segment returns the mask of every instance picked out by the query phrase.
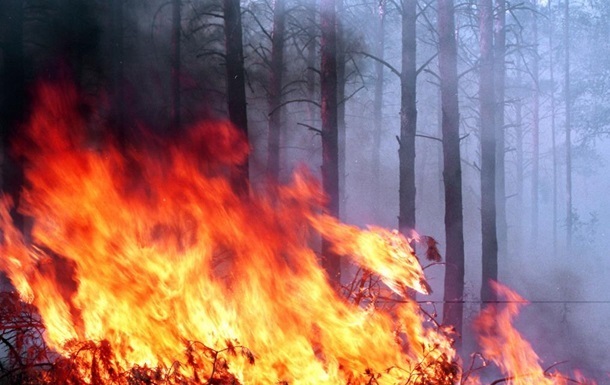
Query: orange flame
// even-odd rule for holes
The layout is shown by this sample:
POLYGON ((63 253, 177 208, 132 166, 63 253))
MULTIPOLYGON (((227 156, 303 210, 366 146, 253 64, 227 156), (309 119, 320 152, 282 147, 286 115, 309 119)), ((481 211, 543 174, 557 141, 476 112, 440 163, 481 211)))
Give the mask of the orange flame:
MULTIPOLYGON (((61 353, 70 354, 68 341, 107 341, 122 364, 170 367, 195 341, 213 352, 226 352, 226 365, 237 380, 246 383, 365 383, 375 376, 381 384, 408 379, 420 364, 442 357, 449 362, 455 356, 446 337, 424 327, 415 303, 408 299, 397 309, 399 323, 388 313, 364 310, 341 299, 329 284, 313 250, 308 245, 314 229, 333 242, 336 252, 353 256, 358 263, 381 276, 397 293, 407 286, 426 294, 429 290, 421 268, 406 239, 395 232, 374 228, 365 231, 341 223, 322 213, 323 196, 314 180, 301 171, 290 186, 279 187, 274 194, 243 200, 233 192, 224 174, 248 154, 245 140, 226 122, 199 123, 182 137, 157 148, 132 147, 121 152, 109 141, 99 151, 86 136, 87 123, 79 113, 77 90, 42 85, 38 104, 27 130, 27 137, 16 149, 27 161, 26 176, 28 183, 19 206, 21 212, 35 219, 28 241, 12 226, 9 213, 12 203, 5 198, 0 213, 4 235, 2 267, 21 294, 37 306, 45 322, 48 344, 61 353)), ((216 368, 208 366, 208 375, 216 368)))
POLYGON ((567 378, 559 373, 549 373, 542 368, 539 358, 528 341, 512 326, 514 318, 518 315, 520 309, 527 301, 507 287, 496 282, 490 283, 500 299, 503 306, 491 305, 483 310, 475 322, 475 329, 479 332, 477 336, 484 356, 494 362, 506 376, 504 381, 509 385, 528 385, 532 384, 551 385, 561 385, 570 383, 589 384, 595 384, 578 375, 576 380, 567 378))
MULTIPOLYGON (((352 305, 334 291, 309 244, 317 232, 333 243, 335 253, 350 256, 357 265, 376 275, 393 291, 401 296, 410 288, 425 294, 431 291, 408 240, 398 233, 375 227, 364 230, 344 224, 323 212, 324 197, 316 181, 303 171, 296 174, 291 185, 276 187, 268 195, 254 194, 246 200, 234 193, 225 175, 248 155, 248 143, 230 124, 221 121, 200 123, 175 140, 146 137, 146 144, 120 149, 110 140, 92 140, 88 135, 99 122, 86 120, 79 111, 79 94, 74 88, 43 85, 24 138, 16 145, 16 153, 26 160, 26 185, 17 209, 34 220, 27 237, 13 226, 9 213, 15 203, 4 197, 0 206, 0 229, 3 235, 1 267, 23 298, 35 304, 45 322, 47 344, 79 365, 76 374, 88 383, 120 383, 117 373, 130 367, 159 368, 161 377, 178 372, 176 383, 221 383, 224 377, 248 384, 290 383, 295 384, 458 384, 461 375, 448 333, 427 323, 415 301, 405 296, 390 310, 352 305), (120 368, 107 365, 103 374, 94 368, 96 360, 114 355, 120 368), (86 353, 92 344, 99 347, 99 353, 86 353)), ((509 323, 517 310, 509 305, 505 311, 486 310, 478 321, 485 353, 508 373, 527 373, 534 383, 560 383, 531 366, 537 359, 526 342, 516 337, 509 323)))

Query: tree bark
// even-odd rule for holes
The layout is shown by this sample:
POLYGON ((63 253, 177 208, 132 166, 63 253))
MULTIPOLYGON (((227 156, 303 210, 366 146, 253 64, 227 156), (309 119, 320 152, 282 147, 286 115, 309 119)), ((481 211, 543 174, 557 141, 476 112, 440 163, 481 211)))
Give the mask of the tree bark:
MULTIPOLYGON (((12 198, 14 202, 18 205, 21 189, 24 181, 23 168, 21 162, 10 154, 11 143, 26 115, 26 94, 25 71, 24 38, 24 5, 23 0, 3 0, 0 10, 1 26, 4 40, 3 47, 1 80, 2 90, 0 117, 0 130, 2 142, 1 165, 1 184, 3 193, 12 198)), ((12 219, 18 229, 24 230, 24 216, 18 213, 16 206, 11 212, 12 219)))
POLYGON ((337 46, 337 115, 338 137, 338 175, 339 207, 338 214, 340 219, 345 217, 346 194, 345 192, 346 178, 346 146, 347 130, 345 118, 345 111, 346 107, 345 92, 346 79, 345 74, 346 60, 346 56, 343 24, 341 18, 344 12, 344 0, 337 0, 337 18, 336 22, 337 34, 336 38, 337 46))
POLYGON ((172 0, 172 17, 171 40, 171 103, 170 116, 171 120, 170 125, 172 130, 176 132, 180 129, 180 110, 181 106, 180 95, 180 84, 181 48, 181 0, 172 0))
POLYGON ((496 281, 498 276, 498 261, 497 256, 498 250, 496 228, 496 212, 495 171, 496 155, 494 87, 493 31, 493 7, 492 0, 479 0, 480 46, 480 78, 479 87, 481 143, 481 215, 482 237, 482 274, 481 297, 482 302, 494 301, 496 297, 489 284, 490 280, 496 281))
MULTIPOLYGON (((307 33, 309 41, 307 47, 307 54, 306 58, 307 64, 307 74, 306 78, 307 84, 307 93, 308 99, 312 101, 317 100, 316 89, 316 73, 315 68, 317 67, 316 62, 316 38, 318 27, 316 23, 317 15, 317 0, 312 0, 308 1, 309 11, 308 23, 307 27, 308 33, 307 33)), ((313 103, 307 103, 308 116, 311 124, 317 119, 316 116, 317 112, 313 103)))
MULTIPOLYGON (((320 7, 321 29, 321 107, 322 135, 322 182, 324 190, 328 197, 327 212, 337 218, 339 214, 338 158, 338 134, 337 111, 337 70, 336 27, 336 15, 335 0, 321 0, 320 7)), ((338 286, 341 272, 341 262, 339 256, 332 252, 330 243, 323 239, 322 244, 323 264, 332 282, 338 286)))
MULTIPOLYGON (((516 173, 517 195, 516 224, 516 235, 515 250, 513 250, 516 255, 522 255, 524 248, 523 246, 524 242, 523 216, 524 210, 524 184, 523 182, 525 177, 524 168, 523 124, 522 111, 522 103, 520 99, 516 101, 515 112, 515 125, 516 147, 516 173)), ((518 75, 517 80, 517 84, 521 84, 520 76, 518 75)), ((517 73, 519 73, 519 68, 517 68, 517 73)))
POLYGON ((551 86, 550 105, 551 103, 551 132, 552 150, 553 172, 553 195, 552 222, 553 255, 557 255, 558 248, 557 245, 557 222, 558 218, 557 211, 558 202, 557 197, 558 174, 557 159, 556 136, 556 124, 555 81, 554 54, 554 42, 553 35, 554 21, 553 12, 551 6, 551 0, 548 0, 548 9, 550 22, 549 25, 549 48, 550 52, 549 59, 549 74, 551 86))
MULTIPOLYGON (((458 335, 462 335, 464 282, 465 266, 463 222, 462 178, 460 148, 459 127, 460 123, 458 97, 457 52, 453 0, 438 0, 439 66, 441 95, 443 163, 443 174, 445 205, 445 223, 446 245, 445 253, 446 263, 444 286, 443 324, 453 325, 458 335)), ((455 341, 459 347, 461 340, 455 341)))
MULTIPOLYGON (((538 41, 538 20, 537 15, 534 11, 533 20, 534 48, 532 64, 532 76, 534 90, 533 95, 532 118, 532 172, 531 199, 532 203, 531 212, 531 246, 532 250, 536 250, 538 241, 539 197, 539 172, 540 146, 539 142, 540 132, 540 107, 539 68, 538 41)), ((531 5, 535 6, 535 3, 531 5)))
POLYGON ((274 181, 278 181, 280 172, 280 147, 282 132, 282 109, 280 106, 282 99, 282 93, 284 62, 285 18, 285 0, 274 0, 274 16, 272 38, 272 46, 270 72, 268 103, 269 114, 268 129, 268 144, 267 177, 274 181))
POLYGON ((506 212, 505 161, 505 118, 504 114, 505 102, 505 78, 506 32, 505 28, 506 20, 506 4, 505 0, 496 0, 496 12, 494 34, 494 45, 495 101, 496 105, 495 120, 497 145, 496 162, 496 196, 497 218, 498 258, 502 259, 507 253, 507 238, 508 234, 506 212))
POLYGON ((124 77, 124 62, 125 58, 124 51, 124 11, 123 4, 124 0, 113 0, 111 11, 111 40, 110 44, 111 48, 111 90, 113 110, 113 130, 118 141, 121 145, 125 144, 127 136, 127 126, 125 122, 125 106, 124 77))
MULTIPOLYGON (((381 143, 382 130, 384 126, 383 121, 384 70, 385 66, 381 61, 375 61, 375 75, 376 73, 373 108, 374 124, 373 142, 372 173, 373 178, 372 185, 372 203, 375 213, 379 211, 380 175, 381 143)), ((375 49, 375 56, 381 60, 384 60, 385 40, 385 12, 386 4, 385 0, 380 0, 377 7, 377 35, 375 49)))
POLYGON ((417 121, 416 94, 416 0, 405 0, 402 5, 402 47, 401 96, 400 127, 399 162, 399 229, 404 233, 414 229, 416 220, 415 199, 416 195, 415 176, 415 137, 417 121))
MULTIPOLYGON (((240 0, 223 0, 225 31, 226 66, 227 76, 227 99, 229 119, 236 128, 244 133, 248 137, 247 108, 245 86, 244 59, 243 52, 240 0)), ((243 163, 237 166, 233 172, 232 179, 232 183, 235 190, 243 194, 247 194, 248 190, 248 175, 249 163, 247 158, 243 163)))
POLYGON ((565 129, 566 151, 566 249, 567 255, 570 255, 572 246, 573 220, 572 193, 572 174, 571 125, 571 108, 570 71, 570 30, 569 26, 570 20, 570 4, 569 0, 565 0, 564 7, 564 36, 565 58, 564 67, 565 77, 564 81, 565 113, 565 129))

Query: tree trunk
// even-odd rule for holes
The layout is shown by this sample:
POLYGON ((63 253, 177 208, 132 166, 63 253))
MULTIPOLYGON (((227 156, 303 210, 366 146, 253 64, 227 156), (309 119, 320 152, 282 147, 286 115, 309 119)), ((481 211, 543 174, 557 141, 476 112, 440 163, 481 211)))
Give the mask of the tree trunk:
MULTIPOLYGON (((519 256, 522 255, 524 248, 523 246, 524 242, 523 216, 524 210, 524 159, 523 132, 522 103, 520 97, 516 102, 515 111, 515 125, 516 147, 516 173, 517 195, 517 209, 515 210, 516 220, 516 230, 517 234, 514 253, 519 256)), ((518 77, 517 84, 521 84, 520 76, 518 77)), ((519 69, 517 67, 517 73, 519 73, 519 69)))
POLYGON ((124 17, 123 4, 124 0, 113 0, 111 12, 111 53, 111 90, 113 110, 113 130, 118 141, 121 145, 125 144, 127 136, 127 126, 125 123, 125 104, 124 81, 124 17))
POLYGON ((274 15, 272 39, 272 47, 269 85, 268 106, 269 111, 268 132, 268 147, 267 176, 274 181, 279 181, 280 165, 280 152, 282 116, 282 109, 280 106, 282 99, 283 71, 284 67, 285 13, 285 0, 274 0, 274 15))
MULTIPOLYGON (((226 57, 227 85, 227 99, 229 119, 235 127, 243 132, 246 138, 248 134, 244 68, 241 17, 240 0, 224 0, 225 43, 226 57)), ((232 175, 232 183, 235 190, 243 194, 247 194, 248 188, 248 174, 249 164, 247 158, 243 163, 237 166, 232 175)))
MULTIPOLYGON (((322 140, 322 182, 324 190, 328 197, 327 210, 329 214, 338 217, 339 213, 338 158, 337 96, 336 17, 335 0, 321 0, 320 7, 321 29, 321 102, 322 140)), ((330 243, 323 239, 322 244, 323 264, 332 282, 338 286, 340 279, 341 268, 339 256, 332 252, 330 243)))
MULTIPOLYGON (((1 27, 3 34, 3 50, 1 72, 2 97, 0 99, 2 103, 0 113, 0 130, 2 136, 1 171, 1 184, 3 193, 12 198, 17 205, 19 201, 20 192, 24 181, 23 169, 20 161, 9 154, 12 141, 25 117, 26 109, 25 60, 24 51, 24 5, 22 0, 4 0, 0 6, 1 27)), ((17 228, 24 230, 24 216, 18 213, 15 207, 10 213, 17 228)))
MULTIPOLYGON (((373 108, 374 127, 373 140, 372 177, 373 175, 372 188, 372 205, 376 215, 379 210, 380 196, 380 170, 381 148, 381 136, 384 125, 383 120, 384 66, 381 61, 375 61, 375 71, 376 75, 375 84, 373 108)), ((385 40, 385 0, 380 0, 377 9, 377 35, 375 48, 375 56, 381 60, 384 60, 385 40)), ((377 220, 382 219, 378 217, 377 220)))
POLYGON ((344 9, 344 0, 337 0, 337 34, 336 38, 337 46, 337 115, 338 137, 338 171, 339 207, 338 214, 341 219, 345 217, 346 194, 345 192, 346 174, 346 133, 345 111, 346 107, 345 92, 345 88, 346 80, 345 76, 346 56, 343 30, 344 32, 343 24, 341 19, 344 9))
POLYGON ((415 137, 417 121, 416 94, 416 0, 404 0, 402 8, 402 53, 400 129, 399 160, 399 229, 404 233, 414 229, 416 220, 415 201, 416 192, 415 179, 415 137))
POLYGON ((443 177, 445 202, 446 266, 444 284, 443 324, 453 325, 458 335, 462 335, 464 279, 465 267, 463 222, 462 180, 459 129, 460 122, 458 97, 457 54, 453 0, 438 0, 439 66, 441 94, 443 162, 443 177))
POLYGON ((566 157, 566 253, 570 256, 572 244, 573 222, 572 191, 572 172, 571 129, 571 107, 570 74, 570 30, 569 26, 570 20, 570 14, 569 10, 570 4, 569 0, 565 0, 564 7, 564 39, 565 55, 564 70, 565 74, 564 93, 566 109, 565 123, 566 157))
POLYGON ((180 110, 181 106, 180 95, 180 84, 181 48, 181 0, 172 0, 172 18, 171 41, 172 50, 171 57, 171 110, 170 114, 171 118, 171 129, 177 132, 180 127, 180 110))
POLYGON ((531 199, 532 203, 531 212, 531 247, 533 251, 537 250, 538 236, 539 202, 539 160, 540 156, 539 141, 540 123, 539 72, 538 39, 538 24, 537 15, 534 11, 533 20, 534 48, 532 64, 532 77, 534 90, 533 95, 532 122, 532 172, 531 199))
POLYGON ((481 297, 482 302, 495 301, 495 296, 489 284, 490 279, 496 281, 498 276, 498 262, 497 255, 498 251, 496 230, 495 181, 496 143, 494 122, 495 124, 493 38, 493 9, 492 0, 479 0, 480 44, 481 59, 480 64, 480 78, 479 87, 481 143, 481 214, 482 236, 482 274, 481 297))
POLYGON ((494 34, 494 42, 495 100, 496 104, 495 119, 497 145, 496 162, 496 196, 497 218, 498 257, 501 259, 507 255, 507 231, 505 173, 505 118, 504 114, 505 102, 505 77, 506 33, 505 29, 506 19, 506 5, 505 0, 496 0, 496 12, 494 34))
POLYGON ((550 104, 551 102, 551 132, 552 150, 553 172, 553 195, 552 222, 553 255, 557 255, 558 248, 557 245, 557 222, 558 218, 557 211, 558 202, 557 197, 557 184, 558 177, 556 139, 556 121, 555 116, 556 112, 555 97, 554 54, 554 44, 553 35, 554 19, 551 7, 551 0, 548 0, 548 7, 550 23, 549 24, 549 49, 550 53, 549 58, 549 72, 551 87, 550 104))
MULTIPOLYGON (((318 27, 316 22, 317 16, 317 0, 310 0, 309 5, 309 10, 310 12, 308 20, 308 34, 309 41, 307 47, 307 74, 306 78, 307 84, 307 95, 309 100, 313 101, 317 100, 316 89, 316 73, 315 68, 317 67, 316 62, 316 38, 318 27)), ((317 111, 313 103, 307 103, 308 116, 311 124, 317 119, 316 117, 317 111)))

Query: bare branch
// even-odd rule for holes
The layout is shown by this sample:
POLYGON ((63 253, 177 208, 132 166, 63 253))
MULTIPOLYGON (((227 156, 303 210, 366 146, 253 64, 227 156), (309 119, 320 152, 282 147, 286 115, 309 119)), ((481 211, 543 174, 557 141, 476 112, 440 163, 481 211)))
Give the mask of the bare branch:
POLYGON ((339 104, 344 103, 354 96, 361 90, 365 88, 366 87, 362 86, 357 89, 351 94, 343 99, 344 100, 339 101, 339 104))
POLYGON ((389 63, 386 61, 374 55, 368 53, 364 51, 356 51, 355 54, 360 54, 364 56, 372 59, 382 64, 387 67, 390 71, 396 75, 396 76, 401 77, 401 72, 399 71, 389 63))
POLYGON ((268 116, 272 115, 276 110, 288 104, 295 103, 303 102, 304 103, 310 103, 315 105, 320 108, 321 108, 321 104, 317 102, 309 99, 295 99, 293 100, 286 101, 273 108, 268 114, 268 116))
POLYGON ((257 23, 261 30, 269 40, 272 40, 272 37, 270 33, 268 33, 264 27, 258 19, 258 18, 251 10, 247 9, 245 9, 243 13, 247 13, 251 15, 256 23, 257 23))
POLYGON ((420 134, 416 133, 415 136, 418 137, 425 138, 441 142, 442 144, 443 140, 440 138, 423 134, 420 134))
POLYGON ((438 56, 438 53, 436 53, 428 59, 425 63, 420 66, 420 68, 416 70, 416 75, 419 75, 421 71, 425 69, 430 63, 433 60, 438 56))
POLYGON ((310 125, 308 125, 304 123, 297 123, 297 125, 303 126, 307 128, 311 131, 313 131, 320 135, 324 135, 323 134, 322 130, 319 129, 310 125))

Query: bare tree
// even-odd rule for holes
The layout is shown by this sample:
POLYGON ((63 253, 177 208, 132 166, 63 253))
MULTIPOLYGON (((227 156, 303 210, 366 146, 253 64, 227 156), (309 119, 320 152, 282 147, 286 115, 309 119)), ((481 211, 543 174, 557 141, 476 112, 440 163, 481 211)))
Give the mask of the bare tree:
POLYGON ((496 152, 495 117, 493 38, 493 7, 492 0, 479 0, 480 54, 480 79, 479 84, 481 155, 481 215, 482 237, 482 276, 481 301, 492 301, 496 298, 489 284, 489 280, 497 280, 498 272, 498 261, 497 256, 498 250, 496 228, 496 207, 495 174, 496 152))
MULTIPOLYGON (((3 48, 1 57, 2 63, 0 77, 2 92, 0 111, 0 132, 2 137, 1 170, 1 184, 3 193, 12 198, 14 202, 18 202, 23 182, 23 169, 21 163, 17 158, 10 155, 9 151, 11 144, 20 124, 25 117, 26 100, 25 66, 24 43, 24 0, 6 0, 0 6, 0 16, 3 48)), ((24 223, 24 217, 14 208, 10 213, 17 228, 23 229, 24 223)))
POLYGON ((443 176, 445 201, 446 265, 444 287, 443 324, 454 326, 459 336, 462 332, 464 281, 465 267, 463 221, 462 179, 459 130, 460 122, 458 98, 457 53, 455 30, 455 21, 453 0, 438 0, 439 66, 441 97, 443 161, 443 176))
POLYGON ((180 128, 180 110, 181 106, 180 95, 180 82, 181 52, 181 0, 172 0, 172 17, 171 40, 171 106, 170 113, 171 121, 170 125, 173 130, 176 131, 180 128))
POLYGON ((416 0, 404 0, 402 4, 402 46, 401 95, 399 157, 399 227, 401 231, 415 228, 416 213, 415 206, 416 187, 415 182, 415 138, 417 121, 416 92, 417 69, 416 64, 416 21, 417 15, 416 0))
MULTIPOLYGON (((241 17, 240 0, 223 0, 225 31, 226 67, 227 77, 227 99, 229 118, 233 124, 247 136, 248 132, 244 66, 241 17)), ((248 189, 248 173, 249 163, 247 159, 237 167, 232 178, 233 185, 236 190, 242 193, 246 193, 248 189)))
POLYGON ((553 254, 557 255, 557 208, 558 204, 557 199, 557 185, 558 173, 557 160, 556 137, 556 121, 555 84, 554 49, 554 21, 553 12, 551 8, 552 1, 548 0, 548 9, 550 22, 549 25, 548 39, 550 51, 549 60, 549 74, 551 86, 550 102, 551 114, 551 139, 552 151, 553 173, 553 203, 552 214, 553 254))
POLYGON ((285 0, 274 0, 273 30, 272 35, 271 62, 270 69, 268 104, 269 111, 268 132, 268 143, 267 176, 273 180, 278 180, 280 171, 280 148, 281 138, 282 108, 281 108, 284 65, 285 17, 285 0))
POLYGON ((384 74, 384 65, 383 65, 385 45, 385 30, 386 4, 385 0, 380 0, 377 7, 376 24, 377 28, 376 33, 375 55, 378 59, 375 64, 375 83, 373 109, 374 121, 372 171, 373 180, 372 186, 374 190, 373 199, 373 205, 377 206, 379 190, 380 167, 381 151, 381 141, 383 126, 383 114, 384 74))
MULTIPOLYGON (((531 246, 536 250, 538 239, 539 198, 540 140, 540 92, 539 65, 538 32, 538 21, 537 12, 533 13, 533 56, 531 73, 533 86, 532 127, 532 174, 531 197, 532 206, 531 209, 531 246)), ((531 5, 535 6, 535 3, 531 5)))
MULTIPOLYGON (((316 64, 316 38, 318 27, 316 23, 317 17, 317 0, 309 0, 307 3, 308 8, 307 35, 308 39, 306 55, 307 67, 307 74, 306 79, 307 89, 306 91, 308 99, 312 101, 317 100, 316 93, 316 70, 315 72, 316 64)), ((307 104, 309 119, 311 123, 315 120, 315 106, 311 103, 307 104)))
MULTIPOLYGON (((523 104, 522 97, 517 97, 515 101, 515 119, 514 123, 515 131, 516 168, 516 173, 515 177, 516 183, 517 205, 516 214, 516 248, 513 252, 520 253, 523 251, 524 235, 523 227, 524 209, 524 180, 525 176, 524 167, 524 150, 523 139, 524 135, 523 124, 523 104)), ((521 82, 520 69, 517 64, 517 77, 516 82, 520 88, 521 82)))
POLYGON ((572 105, 570 83, 570 0, 565 0, 564 7, 564 45, 565 49, 564 64, 564 82, 565 114, 565 130, 566 152, 566 250, 569 255, 572 245, 573 221, 572 192, 572 164, 571 121, 571 113, 572 105))
MULTIPOLYGON (((400 109, 400 135, 397 139, 399 143, 399 205, 398 226, 403 233, 415 228, 416 216, 415 198, 416 194, 415 167, 415 142, 417 123, 416 88, 418 71, 416 59, 417 49, 416 31, 417 11, 417 0, 407 0, 400 3, 393 2, 400 12, 402 32, 401 37, 401 46, 402 50, 400 71, 395 68, 383 59, 383 40, 378 40, 377 52, 373 53, 360 52, 376 61, 376 71, 377 77, 374 106, 376 127, 374 136, 373 151, 376 152, 380 145, 380 125, 381 119, 383 86, 382 85, 383 66, 387 67, 395 75, 400 77, 401 92, 400 109)), ((379 166, 379 156, 373 153, 373 162, 374 178, 377 178, 379 166)), ((378 39, 380 39, 383 29, 383 14, 379 14, 380 20, 378 39)), ((383 1, 378 10, 385 12, 383 1)))
POLYGON ((496 161, 496 196, 497 218, 498 254, 500 258, 507 255, 507 231, 505 173, 505 116, 504 111, 505 107, 506 43, 506 0, 496 0, 496 14, 494 22, 495 26, 494 31, 494 68, 495 74, 494 85, 496 109, 495 114, 495 122, 497 146, 496 161))
POLYGON ((111 5, 110 26, 111 42, 110 44, 112 48, 110 52, 111 57, 110 68, 111 73, 110 86, 114 116, 113 117, 113 128, 116 136, 119 143, 124 144, 126 137, 125 111, 124 72, 124 63, 125 59, 124 48, 124 0, 113 0, 111 5))
POLYGON ((343 20, 345 9, 344 0, 336 0, 337 16, 336 24, 337 64, 337 115, 338 137, 338 183, 340 207, 339 208, 339 217, 344 218, 347 195, 345 191, 346 179, 346 147, 347 129, 345 116, 346 104, 345 87, 346 89, 346 71, 347 57, 345 45, 345 30, 343 20))
MULTIPOLYGON (((322 138, 322 182, 324 190, 328 197, 327 208, 328 213, 336 217, 339 215, 338 134, 337 107, 337 61, 336 8, 335 0, 320 0, 321 51, 321 65, 320 70, 322 138)), ((332 252, 330 243, 324 239, 322 243, 323 264, 332 281, 336 284, 340 283, 341 263, 339 256, 332 252)))

